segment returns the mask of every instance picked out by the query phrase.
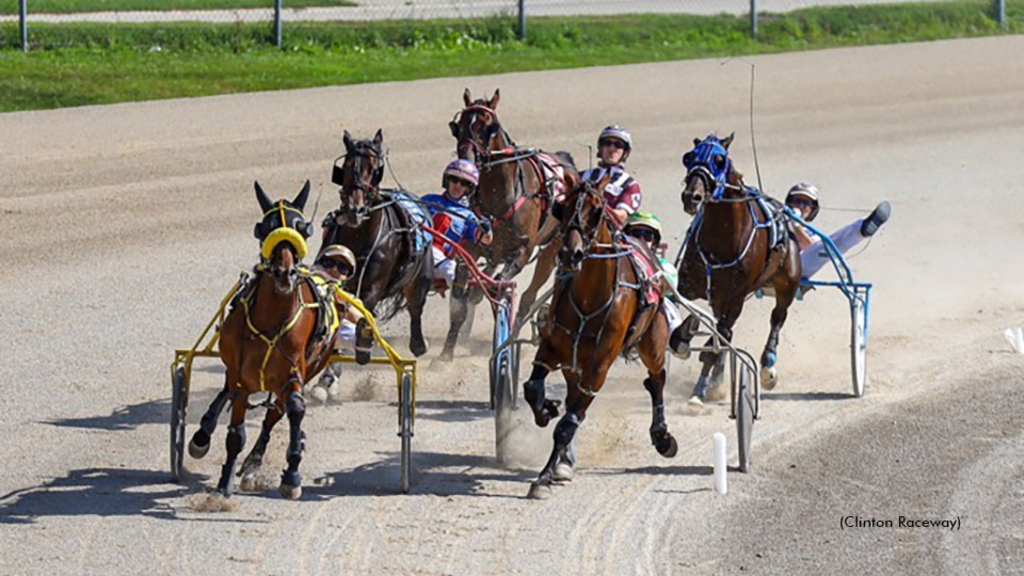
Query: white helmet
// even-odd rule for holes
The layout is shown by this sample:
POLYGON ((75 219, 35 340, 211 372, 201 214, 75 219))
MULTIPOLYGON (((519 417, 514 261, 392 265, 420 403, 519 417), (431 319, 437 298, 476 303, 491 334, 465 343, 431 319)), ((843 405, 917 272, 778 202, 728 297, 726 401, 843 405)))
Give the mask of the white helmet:
POLYGON ((604 128, 599 135, 598 142, 606 138, 616 138, 622 140, 626 145, 626 150, 631 151, 633 144, 632 138, 630 132, 626 129, 618 125, 612 125, 604 128))
POLYGON ((820 209, 819 202, 819 191, 817 187, 810 182, 802 181, 793 186, 789 191, 784 202, 788 205, 793 197, 801 196, 810 200, 813 204, 813 208, 810 215, 807 217, 807 221, 812 221, 817 215, 820 209))

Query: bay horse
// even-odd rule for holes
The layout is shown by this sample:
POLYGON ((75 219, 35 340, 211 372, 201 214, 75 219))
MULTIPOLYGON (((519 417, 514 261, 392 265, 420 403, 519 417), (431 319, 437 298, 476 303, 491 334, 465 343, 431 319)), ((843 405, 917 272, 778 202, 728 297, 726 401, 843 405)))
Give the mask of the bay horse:
MULTIPOLYGON (((480 171, 480 184, 471 201, 475 210, 493 221, 494 239, 490 246, 478 252, 488 260, 484 272, 490 275, 501 265, 497 280, 512 280, 527 264, 537 247, 542 247, 530 285, 521 296, 518 306, 521 314, 527 311, 554 269, 558 246, 551 238, 540 238, 541 227, 549 217, 554 195, 572 189, 581 179, 569 153, 561 152, 550 155, 536 149, 517 146, 500 123, 496 111, 500 98, 500 90, 496 90, 491 98, 473 100, 471 93, 467 88, 463 95, 464 107, 448 125, 457 142, 456 150, 458 157, 475 162, 480 171)), ((445 350, 452 350, 465 314, 460 318, 454 317, 445 350)))
MULTIPOLYGON (((800 282, 801 270, 799 251, 789 223, 778 202, 764 196, 758 190, 744 185, 728 154, 728 149, 734 138, 733 134, 723 139, 711 134, 703 140, 694 139, 694 149, 682 156, 687 172, 681 197, 685 212, 694 216, 687 234, 680 270, 678 288, 681 295, 690 300, 706 299, 711 306, 718 330, 726 339, 731 340, 733 327, 740 315, 747 296, 769 283, 774 287, 776 304, 771 314, 771 329, 761 359, 763 387, 770 389, 776 385, 777 375, 775 368, 779 335, 800 282)), ((703 368, 693 397, 701 401, 709 383, 708 375, 718 360, 716 353, 701 353, 703 368)), ((691 317, 685 324, 683 347, 687 346, 697 323, 691 317)))
POLYGON ((313 227, 303 215, 310 188, 308 181, 294 200, 272 202, 259 184, 255 184, 256 196, 263 214, 253 233, 261 242, 261 261, 254 276, 239 292, 220 329, 219 351, 226 370, 225 386, 209 406, 189 444, 189 451, 193 458, 203 458, 208 451, 220 412, 230 402, 231 416, 226 441, 227 457, 216 489, 227 497, 233 493, 236 461, 245 444, 245 417, 250 395, 268 391, 272 398, 258 439, 243 468, 249 474, 259 467, 273 427, 285 415, 289 416, 290 438, 287 450, 287 468, 282 474, 280 493, 288 499, 298 499, 302 493, 300 471, 305 436, 301 428, 305 412, 303 386, 326 366, 336 334, 337 316, 330 299, 325 300, 303 273, 300 262, 308 250, 305 240, 313 234, 313 227))
POLYGON ((669 432, 664 413, 663 389, 666 381, 665 354, 668 337, 668 325, 665 316, 659 312, 661 293, 653 303, 648 299, 645 284, 630 260, 635 251, 652 263, 658 262, 647 246, 617 234, 613 229, 604 196, 599 190, 604 185, 581 182, 565 198, 558 228, 561 240, 558 262, 559 271, 547 321, 548 330, 543 331, 531 376, 524 386, 524 396, 533 413, 537 425, 544 427, 558 414, 559 402, 545 398, 545 378, 553 370, 560 369, 567 385, 566 410, 553 432, 554 446, 548 462, 530 489, 529 497, 544 497, 552 481, 570 479, 575 458, 569 447, 592 402, 603 386, 609 369, 617 357, 636 347, 649 375, 643 383, 651 397, 653 416, 649 435, 658 452, 668 458, 677 454, 677 442, 669 432))
MULTIPOLYGON (((405 306, 410 313, 410 350, 417 357, 427 353, 428 347, 423 335, 421 318, 432 281, 433 260, 427 235, 417 226, 417 222, 428 222, 427 217, 417 199, 401 191, 382 192, 380 188, 385 160, 382 148, 382 133, 379 129, 372 140, 354 140, 346 130, 342 135, 346 150, 341 168, 335 167, 334 182, 340 186, 340 208, 328 216, 324 223, 322 248, 336 243, 346 246, 354 252, 358 261, 357 271, 346 283, 345 289, 359 297, 370 312, 374 314, 382 303, 387 308, 379 315, 385 320, 391 318, 405 306)), ((367 359, 369 352, 357 349, 357 355, 367 359)))

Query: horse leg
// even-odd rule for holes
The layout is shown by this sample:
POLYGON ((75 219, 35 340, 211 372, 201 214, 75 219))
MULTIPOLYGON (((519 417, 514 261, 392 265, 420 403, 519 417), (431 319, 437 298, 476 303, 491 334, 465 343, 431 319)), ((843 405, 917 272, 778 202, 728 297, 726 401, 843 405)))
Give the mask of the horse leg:
MULTIPOLYGON (((575 456, 571 452, 572 443, 579 426, 585 418, 586 411, 594 397, 583 394, 579 391, 577 379, 573 376, 567 375, 567 403, 568 409, 556 426, 553 435, 554 445, 548 461, 538 478, 532 483, 528 493, 528 497, 538 499, 546 497, 549 493, 550 485, 560 476, 565 476, 565 471, 556 473, 556 469, 565 466, 571 467, 575 462, 575 456)), ((600 374, 598 380, 603 383, 604 373, 600 374)), ((600 389, 600 383, 594 382, 595 389, 600 389)))
POLYGON ((651 440, 659 454, 668 458, 674 457, 678 450, 677 442, 669 432, 664 413, 664 401, 663 392, 667 374, 664 368, 666 341, 668 337, 668 325, 665 316, 657 311, 655 319, 639 342, 638 349, 641 359, 648 370, 648 377, 644 381, 644 386, 651 396, 652 404, 652 423, 650 429, 651 440))
POLYGON ((411 320, 410 325, 411 332, 409 350, 417 357, 424 355, 429 349, 422 332, 422 316, 426 300, 431 284, 431 280, 429 276, 421 274, 405 289, 405 295, 411 320))
POLYGON ((513 256, 507 261, 502 270, 496 278, 497 280, 502 281, 509 280, 515 278, 524 267, 532 254, 530 245, 523 245, 517 249, 513 256))
POLYGON ((188 446, 189 454, 196 459, 201 459, 208 453, 210 446, 212 435, 217 425, 218 418, 229 398, 229 385, 227 381, 224 387, 211 403, 208 409, 201 419, 200 429, 195 432, 188 446))
MULTIPOLYGON (((721 375, 720 371, 716 370, 724 359, 724 352, 709 351, 701 352, 699 358, 702 363, 701 373, 694 387, 691 398, 688 402, 692 405, 701 406, 705 400, 714 395, 711 389, 713 384, 717 386, 721 383, 721 379, 717 377, 721 375)), ((720 317, 716 329, 723 339, 731 343, 733 335, 732 329, 742 310, 744 300, 739 298, 738 303, 733 302, 727 309, 726 314, 720 317)), ((706 347, 713 346, 715 339, 713 335, 706 343, 706 347)))
POLYGON ((547 399, 545 380, 550 371, 543 365, 535 363, 529 379, 523 386, 524 398, 534 414, 535 422, 539 427, 546 427, 552 418, 557 417, 561 403, 557 400, 547 399))
POLYGON ((443 349, 435 361, 448 362, 453 360, 455 347, 459 334, 468 314, 468 271, 465 266, 457 266, 451 282, 450 315, 450 326, 443 349))
POLYGON ((270 437, 271 431, 284 415, 285 408, 280 399, 269 407, 265 416, 260 434, 253 448, 244 461, 237 475, 241 478, 241 490, 246 491, 254 491, 256 487, 256 474, 261 466, 270 437))
MULTIPOLYGON (((773 389, 777 383, 778 375, 775 366, 777 359, 777 347, 781 329, 784 324, 788 314, 788 309, 794 300, 799 284, 799 263, 796 257, 789 257, 787 262, 775 275, 772 282, 776 293, 776 304, 771 314, 770 332, 761 358, 762 372, 762 385, 764 389, 769 390, 773 389), (797 262, 795 269, 793 262, 794 258, 797 262)), ((791 250, 789 254, 795 254, 796 250, 791 250)))
POLYGON ((561 246, 561 239, 557 238, 543 248, 536 262, 530 285, 522 295, 518 304, 516 324, 521 325, 526 319, 526 315, 535 301, 541 289, 550 277, 556 265, 557 253, 561 246))
POLYGON ((244 447, 245 441, 245 415, 247 408, 247 399, 241 395, 234 395, 232 402, 231 424, 229 425, 226 440, 226 448, 227 456, 221 472, 217 490, 226 497, 230 497, 234 491, 234 470, 238 455, 244 447))
POLYGON ((285 389, 289 390, 286 402, 286 412, 289 420, 290 434, 289 445, 286 454, 288 467, 282 474, 280 489, 281 494, 288 499, 295 500, 299 498, 302 492, 301 483, 301 476, 298 471, 305 445, 305 436, 300 427, 305 414, 305 402, 301 392, 301 385, 299 381, 293 380, 290 386, 285 389))

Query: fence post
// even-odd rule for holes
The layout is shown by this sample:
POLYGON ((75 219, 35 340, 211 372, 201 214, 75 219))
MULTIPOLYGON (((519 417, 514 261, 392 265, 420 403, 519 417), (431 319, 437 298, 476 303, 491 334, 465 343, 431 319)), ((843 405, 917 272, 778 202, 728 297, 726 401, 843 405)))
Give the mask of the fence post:
POLYGON ((518 3, 519 29, 519 35, 521 40, 526 41, 526 23, 525 4, 525 0, 519 0, 518 3))
POLYGON ((282 0, 274 0, 274 20, 273 31, 276 47, 281 48, 282 46, 282 24, 281 20, 282 0))
POLYGON ((1005 29, 1006 22, 1005 7, 1005 0, 995 0, 995 7, 996 15, 999 25, 1000 29, 1005 29))
POLYGON ((28 52, 29 50, 27 35, 27 0, 19 0, 20 16, 19 18, 20 22, 20 36, 22 47, 24 52, 28 52))
POLYGON ((750 5, 751 31, 752 39, 756 41, 758 36, 758 30, 757 7, 757 0, 750 0, 750 5))

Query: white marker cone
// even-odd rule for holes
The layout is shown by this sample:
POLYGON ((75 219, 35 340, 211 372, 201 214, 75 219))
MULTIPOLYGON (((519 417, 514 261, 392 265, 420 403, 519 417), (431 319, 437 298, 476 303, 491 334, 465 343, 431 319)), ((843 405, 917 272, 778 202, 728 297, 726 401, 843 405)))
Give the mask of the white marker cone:
POLYGON ((1024 354, 1024 329, 1019 327, 1017 328, 1009 328, 1004 331, 1004 336, 1015 352, 1020 354, 1024 354))
POLYGON ((723 433, 718 432, 713 435, 714 443, 714 465, 715 491, 722 495, 727 494, 726 466, 726 438, 723 433))

